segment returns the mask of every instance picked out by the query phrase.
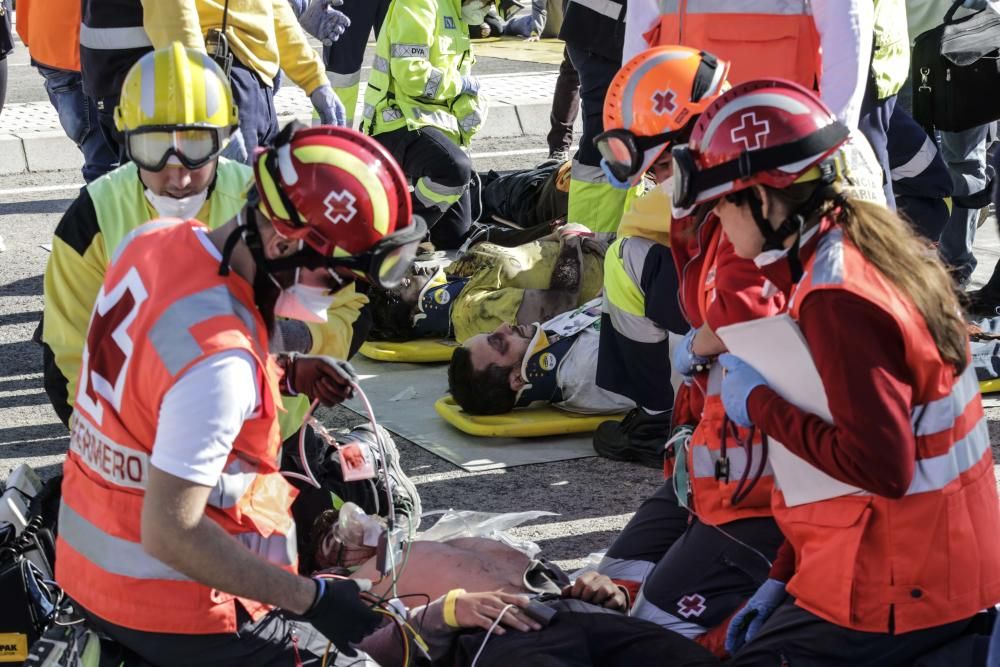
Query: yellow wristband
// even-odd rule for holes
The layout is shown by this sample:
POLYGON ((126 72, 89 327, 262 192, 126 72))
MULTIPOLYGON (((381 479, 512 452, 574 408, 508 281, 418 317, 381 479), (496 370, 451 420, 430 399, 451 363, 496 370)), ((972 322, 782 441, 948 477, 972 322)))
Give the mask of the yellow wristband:
POLYGON ((465 589, 452 589, 447 594, 444 601, 443 612, 444 621, 449 627, 456 628, 460 627, 456 617, 456 604, 458 596, 466 593, 465 589))

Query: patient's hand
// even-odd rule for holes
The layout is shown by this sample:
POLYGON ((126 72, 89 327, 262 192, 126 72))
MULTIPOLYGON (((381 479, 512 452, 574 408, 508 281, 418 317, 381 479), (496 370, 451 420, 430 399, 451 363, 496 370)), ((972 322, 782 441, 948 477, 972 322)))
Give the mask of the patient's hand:
POLYGON ((524 615, 520 610, 529 605, 529 600, 526 596, 497 592, 483 592, 479 593, 462 593, 456 598, 455 617, 461 628, 480 628, 488 630, 507 605, 515 605, 504 613, 499 625, 494 629, 494 634, 501 635, 506 633, 503 626, 523 632, 542 629, 538 623, 524 615))
POLYGON ((573 598, 611 609, 623 610, 627 609, 627 599, 625 593, 607 576, 591 571, 583 574, 570 585, 565 587, 562 591, 562 597, 573 598))

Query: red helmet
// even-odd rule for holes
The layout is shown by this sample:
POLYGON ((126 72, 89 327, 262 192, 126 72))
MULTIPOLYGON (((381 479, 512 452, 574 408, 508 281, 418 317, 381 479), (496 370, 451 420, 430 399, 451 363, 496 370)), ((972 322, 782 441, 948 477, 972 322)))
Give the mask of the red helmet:
POLYGON ((272 146, 257 151, 252 162, 260 209, 283 237, 302 241, 322 257, 334 259, 326 263, 344 277, 361 277, 384 284, 391 283, 401 268, 404 273, 410 263, 399 251, 413 251, 426 232, 423 221, 413 218, 407 181, 400 167, 382 145, 370 137, 351 129, 331 126, 305 127, 293 122, 280 133, 272 146))
POLYGON ((848 139, 849 131, 812 92, 793 82, 775 79, 744 82, 726 92, 703 112, 693 130, 688 145, 674 147, 674 205, 682 209, 760 184, 783 189, 794 183, 832 177, 833 165, 824 161, 848 139))

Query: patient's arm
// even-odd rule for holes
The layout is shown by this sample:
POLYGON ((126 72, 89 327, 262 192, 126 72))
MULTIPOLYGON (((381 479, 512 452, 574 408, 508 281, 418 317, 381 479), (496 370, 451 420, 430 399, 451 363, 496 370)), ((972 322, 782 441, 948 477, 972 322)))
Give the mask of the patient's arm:
MULTIPOLYGON (((415 541, 410 548, 408 560, 400 572, 396 585, 397 595, 425 594, 434 599, 457 587, 471 592, 498 591, 514 593, 524 592, 523 577, 530 560, 526 555, 495 540, 484 538, 461 538, 442 543, 429 541, 415 541)), ((376 569, 375 559, 371 558, 352 574, 351 578, 362 578, 374 581, 373 592, 380 596, 391 590, 392 577, 381 579, 376 569)))
POLYGON ((521 304, 517 312, 517 324, 529 324, 546 321, 555 316, 573 309, 578 305, 581 287, 583 266, 581 237, 568 235, 561 237, 562 245, 554 267, 548 289, 529 289, 525 290, 521 304))

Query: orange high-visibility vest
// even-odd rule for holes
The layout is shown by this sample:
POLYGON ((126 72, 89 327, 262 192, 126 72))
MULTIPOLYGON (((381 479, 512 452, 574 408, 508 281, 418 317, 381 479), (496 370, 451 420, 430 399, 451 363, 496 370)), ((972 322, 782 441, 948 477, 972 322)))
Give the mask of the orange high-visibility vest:
POLYGON ((79 37, 82 10, 80 0, 18 0, 16 29, 24 44, 28 47, 31 59, 39 64, 52 68, 80 72, 79 37))
POLYGON ((903 335, 906 358, 913 377, 911 415, 916 438, 916 470, 908 491, 900 500, 860 493, 788 507, 781 490, 811 483, 807 475, 791 479, 778 478, 773 501, 774 515, 796 554, 796 570, 787 587, 799 606, 835 624, 859 631, 900 634, 958 621, 1000 602, 1000 510, 987 428, 974 369, 971 365, 957 378, 951 365, 943 361, 917 307, 868 262, 837 226, 824 232, 791 298, 790 314, 798 320, 800 307, 810 294, 823 290, 843 290, 867 300, 891 315, 903 335))
MULTIPOLYGON (((709 525, 719 525, 740 519, 771 516, 770 501, 773 485, 773 472, 769 463, 760 466, 764 459, 760 432, 754 432, 749 446, 750 456, 740 443, 752 437, 750 430, 741 428, 728 421, 721 397, 722 367, 715 363, 705 377, 698 378, 698 386, 705 389, 702 414, 689 442, 687 465, 691 488, 693 507, 700 521, 709 525), (738 503, 733 504, 734 493, 738 492, 745 470, 747 477, 746 485, 751 489, 738 503), (760 478, 752 482, 757 469, 762 469, 760 478)), ((704 251, 698 259, 701 263, 697 288, 697 308, 701 321, 706 323, 709 304, 715 300, 719 245, 722 241, 722 227, 716 220, 715 225, 704 251)))
MULTIPOLYGON (((255 358, 262 397, 259 412, 243 424, 205 514, 258 556, 293 573, 297 567, 296 539, 290 509, 295 492, 278 471, 281 441, 276 415, 279 398, 276 369, 268 353, 268 331, 254 303, 252 286, 236 274, 218 276, 218 261, 203 244, 201 223, 159 220, 143 225, 126 237, 116 252, 94 309, 84 351, 68 456, 65 464, 57 546, 57 579, 66 592, 87 610, 112 623, 141 631, 189 634, 229 633, 237 630, 236 598, 200 584, 146 553, 141 542, 141 513, 162 398, 184 372, 212 354, 230 350, 244 350, 255 358)), ((271 608, 254 600, 238 599, 255 620, 271 608)))
POLYGON ((813 90, 819 91, 822 66, 819 35, 807 0, 659 0, 659 19, 651 30, 644 35, 650 46, 678 44, 704 50, 731 63, 728 80, 733 86, 749 80, 781 78, 793 81, 813 90))

